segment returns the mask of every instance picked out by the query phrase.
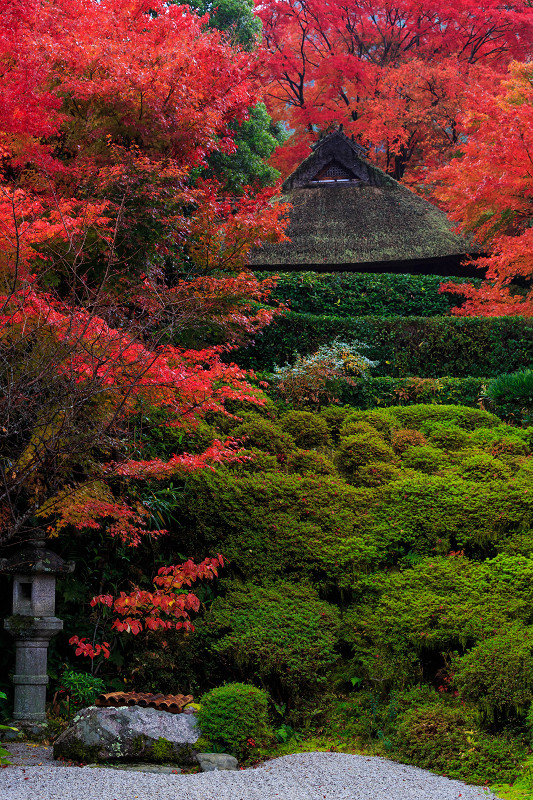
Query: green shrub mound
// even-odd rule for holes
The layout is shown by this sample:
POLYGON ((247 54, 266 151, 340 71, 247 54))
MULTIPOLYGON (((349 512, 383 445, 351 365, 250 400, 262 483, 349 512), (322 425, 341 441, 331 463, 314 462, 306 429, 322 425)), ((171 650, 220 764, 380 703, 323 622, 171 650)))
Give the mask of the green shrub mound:
POLYGON ((409 429, 400 429, 393 432, 391 439, 391 445, 396 453, 401 454, 410 448, 415 447, 421 447, 428 444, 428 443, 426 438, 420 431, 409 429))
POLYGON ((200 708, 198 712, 198 721, 203 737, 217 750, 222 749, 240 759, 244 758, 258 745, 267 744, 273 735, 268 716, 268 696, 264 691, 252 685, 241 683, 230 683, 213 689, 202 696, 200 708))
POLYGON ((403 476, 401 472, 395 465, 388 462, 371 462, 358 468, 354 476, 352 477, 351 482, 357 485, 362 486, 375 487, 382 486, 395 480, 400 480, 403 476))
POLYGON ((282 582, 266 587, 250 585, 231 585, 225 597, 216 598, 206 617, 206 624, 213 652, 223 659, 231 671, 237 673, 245 669, 247 674, 267 688, 272 698, 277 702, 285 705, 291 720, 302 721, 302 709, 306 710, 308 716, 321 711, 321 696, 327 692, 332 668, 338 658, 335 647, 339 635, 340 615, 336 607, 321 600, 313 589, 301 585, 282 582))
POLYGON ((524 743, 507 736, 491 736, 479 729, 475 712, 472 708, 445 704, 441 702, 421 705, 409 709, 399 721, 394 752, 394 756, 423 768, 432 770, 456 779, 466 778, 472 783, 513 782, 520 770, 527 751, 524 743))
POLYGON ((468 450, 460 460, 458 466, 458 473, 467 480, 475 480, 479 481, 490 480, 504 480, 508 478, 510 474, 510 468, 501 460, 487 453, 477 453, 473 455, 468 450))
POLYGON ((407 449, 402 455, 402 463, 406 468, 411 469, 427 474, 433 474, 438 472, 446 464, 447 460, 445 454, 437 447, 427 445, 425 446, 413 446, 407 449))
POLYGON ((303 411, 292 411, 284 415, 280 420, 280 424, 281 428, 292 436, 298 447, 310 447, 323 445, 327 443, 329 439, 329 431, 327 423, 325 419, 309 412, 303 411))
POLYGON ((359 434, 341 438, 336 457, 336 462, 344 474, 351 477, 359 468, 369 463, 378 461, 383 462, 393 461, 395 457, 394 450, 376 435, 371 435, 359 434))
POLYGON ((303 475, 331 475, 336 473, 335 467, 331 460, 322 454, 307 450, 301 450, 289 455, 286 463, 288 472, 303 475))
POLYGON ((467 653, 454 661, 454 682, 459 690, 461 698, 475 702, 489 720, 493 720, 497 717, 505 717, 514 712, 523 715, 527 712, 533 699, 533 628, 514 623, 507 631, 480 642, 467 653))
POLYGON ((295 449, 295 442, 292 436, 284 431, 274 421, 262 418, 249 412, 243 415, 244 421, 232 430, 231 434, 234 438, 243 440, 246 447, 256 447, 271 453, 277 453, 284 454, 295 449))

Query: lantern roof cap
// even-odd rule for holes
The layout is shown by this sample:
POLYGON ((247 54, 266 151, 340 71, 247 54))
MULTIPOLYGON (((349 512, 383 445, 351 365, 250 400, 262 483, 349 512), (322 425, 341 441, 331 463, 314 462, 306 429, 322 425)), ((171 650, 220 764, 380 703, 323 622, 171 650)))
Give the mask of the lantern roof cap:
POLYGON ((42 538, 34 538, 10 557, 0 559, 0 573, 9 574, 20 573, 25 574, 40 573, 51 574, 72 573, 75 566, 73 561, 66 561, 54 552, 46 549, 44 534, 42 538))

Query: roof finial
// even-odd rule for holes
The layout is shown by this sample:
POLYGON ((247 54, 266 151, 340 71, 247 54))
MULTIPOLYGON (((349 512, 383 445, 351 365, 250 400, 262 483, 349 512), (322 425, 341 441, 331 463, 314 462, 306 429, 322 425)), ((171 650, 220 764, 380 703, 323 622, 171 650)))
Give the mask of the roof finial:
POLYGON ((339 132, 343 132, 343 123, 340 123, 338 128, 339 132))

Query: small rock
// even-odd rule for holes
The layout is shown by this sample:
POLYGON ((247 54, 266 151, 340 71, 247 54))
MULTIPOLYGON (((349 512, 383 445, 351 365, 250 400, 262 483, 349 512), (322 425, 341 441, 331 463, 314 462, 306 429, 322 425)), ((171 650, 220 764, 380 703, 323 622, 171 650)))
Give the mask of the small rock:
POLYGON ((202 772, 208 772, 222 770, 238 770, 238 762, 236 758, 228 754, 218 753, 197 753, 197 759, 202 772))

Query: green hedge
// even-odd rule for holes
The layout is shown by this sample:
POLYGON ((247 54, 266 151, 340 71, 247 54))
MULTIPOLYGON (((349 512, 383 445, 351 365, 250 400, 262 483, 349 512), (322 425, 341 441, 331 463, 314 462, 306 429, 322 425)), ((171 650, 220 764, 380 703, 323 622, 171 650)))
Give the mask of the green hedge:
POLYGON ((294 359, 295 352, 305 355, 316 351, 320 345, 329 343, 337 337, 350 341, 356 340, 367 345, 362 354, 380 363, 371 371, 374 376, 406 377, 412 375, 423 377, 436 377, 447 375, 458 377, 495 377, 501 373, 523 369, 533 363, 533 320, 519 317, 484 318, 480 317, 356 317, 349 319, 340 317, 290 313, 269 326, 257 339, 255 345, 229 353, 231 359, 246 368, 267 371, 294 359))
POLYGON ((398 378, 370 376, 354 385, 339 381, 337 396, 340 403, 349 405, 359 409, 368 409, 387 406, 422 404, 420 403, 453 404, 475 407, 479 407, 479 399, 487 382, 485 378, 469 377, 462 378, 444 377, 436 379, 426 378, 398 378))
MULTIPOLYGON (((338 317, 347 317, 367 315, 392 316, 434 316, 446 314, 461 301, 459 296, 447 293, 439 294, 439 286, 445 282, 478 284, 482 281, 456 277, 448 278, 433 275, 328 273, 304 272, 300 273, 280 273, 277 287, 273 292, 273 296, 289 303, 292 311, 299 313, 328 314, 334 310, 338 317)), ((271 273, 255 273, 262 278, 271 277, 271 273)))

